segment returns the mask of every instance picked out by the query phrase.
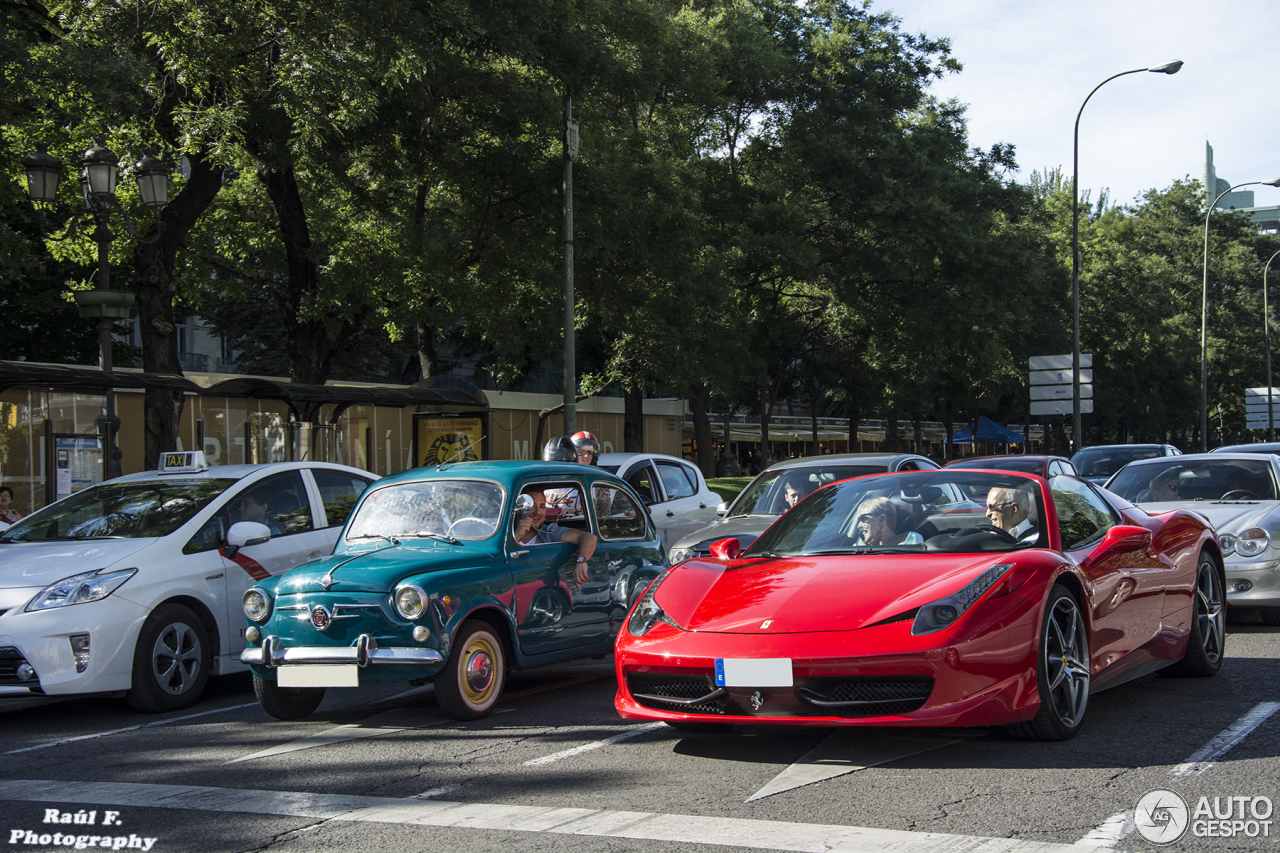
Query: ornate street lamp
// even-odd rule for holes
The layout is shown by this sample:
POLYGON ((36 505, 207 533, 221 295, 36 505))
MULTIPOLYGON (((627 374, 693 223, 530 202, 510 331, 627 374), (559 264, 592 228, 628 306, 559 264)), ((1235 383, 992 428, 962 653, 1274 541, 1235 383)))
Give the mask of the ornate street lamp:
POLYGON ((1073 382, 1073 452, 1078 452, 1082 447, 1082 437, 1080 391, 1080 305, 1079 274, 1081 264, 1078 229, 1079 216, 1078 201, 1078 142, 1080 118, 1086 105, 1094 93, 1108 82, 1122 76, 1146 71, 1153 73, 1176 74, 1184 64, 1180 59, 1149 68, 1139 68, 1113 75, 1100 83, 1091 91, 1082 104, 1076 118, 1073 145, 1073 206, 1072 256, 1073 262, 1072 289, 1073 309, 1073 337, 1072 360, 1073 382))
MULTIPOLYGON (((98 276, 94 290, 74 293, 81 317, 98 319, 100 368, 109 378, 112 372, 111 336, 113 321, 130 317, 134 296, 133 292, 111 289, 110 283, 109 247, 115 236, 109 230, 109 218, 115 207, 119 158, 108 149, 101 138, 95 138, 93 146, 82 154, 80 182, 85 209, 75 214, 65 234, 58 239, 69 239, 75 236, 81 215, 91 217, 96 225, 92 237, 98 246, 98 276)), ((54 204, 62 166, 58 160, 47 153, 47 146, 38 143, 37 152, 24 160, 30 200, 36 205, 42 231, 45 226, 45 213, 41 206, 54 204)), ((168 168, 146 151, 134 170, 143 204, 154 209, 162 207, 167 203, 168 168)), ((102 436, 104 480, 120 475, 120 452, 115 443, 120 423, 115 411, 113 390, 109 386, 104 392, 104 412, 94 423, 102 436)), ((150 238, 141 237, 122 208, 120 213, 131 236, 142 242, 155 242, 163 222, 157 223, 156 233, 150 238)))
MULTIPOLYGON (((1227 194, 1241 187, 1255 185, 1263 185, 1280 187, 1280 177, 1265 181, 1254 181, 1237 184, 1218 194, 1209 205, 1205 217, 1202 305, 1201 351, 1201 434, 1202 452, 1207 452, 1207 410, 1207 300, 1209 239, 1209 223, 1211 214, 1219 201, 1227 194)), ((1268 378, 1268 388, 1271 383, 1268 378)))

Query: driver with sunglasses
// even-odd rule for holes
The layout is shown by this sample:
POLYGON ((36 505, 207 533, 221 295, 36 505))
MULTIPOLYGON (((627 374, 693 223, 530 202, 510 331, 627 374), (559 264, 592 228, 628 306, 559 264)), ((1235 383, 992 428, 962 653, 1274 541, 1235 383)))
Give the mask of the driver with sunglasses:
POLYGON ((985 512, 992 525, 1008 533, 1019 542, 1033 542, 1038 538, 1039 529, 1031 515, 1034 504, 1030 494, 1021 490, 997 487, 990 490, 986 499, 985 512))

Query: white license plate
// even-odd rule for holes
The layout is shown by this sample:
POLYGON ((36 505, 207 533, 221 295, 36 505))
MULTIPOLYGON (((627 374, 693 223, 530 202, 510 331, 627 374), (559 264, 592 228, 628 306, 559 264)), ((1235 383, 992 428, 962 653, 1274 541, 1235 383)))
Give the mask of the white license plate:
POLYGON ((716 685, 726 687, 789 687, 793 686, 792 661, 788 658, 777 658, 773 659, 715 659, 716 685))
POLYGON ((359 683, 358 678, 358 666, 354 664, 348 665, 327 665, 297 664, 277 667, 277 684, 281 687, 357 687, 359 683))

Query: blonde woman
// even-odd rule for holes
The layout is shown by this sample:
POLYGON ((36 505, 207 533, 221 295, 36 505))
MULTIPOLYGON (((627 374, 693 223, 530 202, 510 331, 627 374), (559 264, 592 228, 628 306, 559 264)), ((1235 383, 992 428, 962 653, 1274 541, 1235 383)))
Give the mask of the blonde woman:
POLYGON ((874 546, 885 546, 907 544, 923 544, 923 538, 915 531, 899 535, 896 530, 897 513, 895 505, 887 498, 877 497, 864 500, 858 507, 855 517, 855 521, 859 536, 859 543, 874 546))

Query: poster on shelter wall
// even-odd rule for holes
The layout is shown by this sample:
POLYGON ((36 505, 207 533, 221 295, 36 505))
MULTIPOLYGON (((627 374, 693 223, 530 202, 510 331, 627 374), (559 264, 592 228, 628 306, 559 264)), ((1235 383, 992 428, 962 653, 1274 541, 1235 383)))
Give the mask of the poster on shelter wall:
POLYGON ((477 461, 482 458, 483 419, 479 418, 420 418, 417 422, 418 466, 442 464, 446 462, 477 461))

